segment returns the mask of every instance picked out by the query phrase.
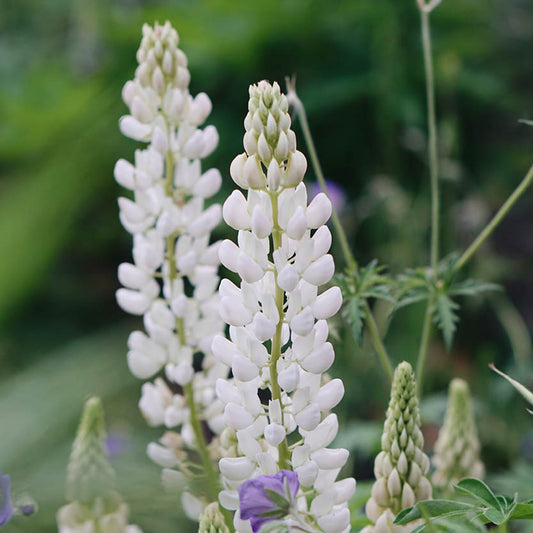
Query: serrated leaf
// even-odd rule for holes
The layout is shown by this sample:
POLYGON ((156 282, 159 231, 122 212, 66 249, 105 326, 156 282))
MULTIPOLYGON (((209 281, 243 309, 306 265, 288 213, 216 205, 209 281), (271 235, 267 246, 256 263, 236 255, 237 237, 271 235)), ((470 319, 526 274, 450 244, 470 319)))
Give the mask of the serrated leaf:
POLYGON ((503 289, 500 285, 479 280, 471 279, 466 280, 458 283, 454 283, 450 289, 449 288, 448 294, 458 296, 472 296, 483 292, 494 291, 500 291, 503 289))
POLYGON ((449 351, 451 347, 456 329, 456 325, 458 318, 456 312, 459 308, 458 304, 445 294, 441 294, 437 296, 433 309, 434 319, 443 335, 446 347, 449 351))
POLYGON ((472 478, 466 478, 457 483, 455 486, 456 491, 460 493, 470 495, 478 501, 487 506, 497 511, 503 515, 503 510, 500 502, 489 487, 481 480, 472 478))
POLYGON ((351 298, 343 309, 342 314, 350 327, 353 336, 357 344, 361 344, 362 336, 362 330, 364 321, 363 319, 364 315, 362 307, 362 302, 357 298, 351 298))
POLYGON ((533 404, 533 392, 532 392, 520 383, 499 370, 492 364, 488 366, 497 373, 506 379, 532 406, 533 404))
POLYGON ((429 500, 420 502, 413 507, 402 511, 398 514, 394 522, 395 524, 404 525, 414 520, 421 519, 425 517, 431 518, 442 517, 442 518, 460 515, 476 509, 473 505, 465 503, 447 500, 429 500))

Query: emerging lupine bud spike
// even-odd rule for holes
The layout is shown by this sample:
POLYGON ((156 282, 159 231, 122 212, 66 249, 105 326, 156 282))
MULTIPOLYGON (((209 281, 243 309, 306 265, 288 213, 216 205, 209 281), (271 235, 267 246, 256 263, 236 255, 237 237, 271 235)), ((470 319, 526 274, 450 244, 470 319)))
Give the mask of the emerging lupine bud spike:
POLYGON ((466 477, 482 478, 484 473, 484 466, 479 457, 480 445, 476 428, 468 385, 466 381, 457 378, 452 380, 449 387, 448 404, 443 426, 439 433, 435 448, 435 454, 433 458, 435 469, 432 479, 434 486, 444 490, 451 490, 454 484, 466 477))
POLYGON ((136 525, 128 525, 129 509, 115 490, 115 474, 108 460, 105 445, 105 432, 103 407, 100 399, 94 396, 86 402, 68 466, 67 497, 70 503, 60 508, 57 513, 58 533, 84 533, 90 531, 102 533, 143 533, 136 525))
POLYGON ((68 468, 67 489, 67 500, 72 501, 78 500, 83 503, 90 504, 98 497, 107 498, 114 494, 115 484, 115 474, 109 462, 105 446, 105 432, 104 413, 101 400, 95 396, 86 401, 79 428, 74 443, 68 468))
POLYGON ((390 402, 388 408, 382 438, 382 450, 376 458, 374 470, 376 481, 373 486, 371 496, 366 505, 366 514, 376 525, 364 528, 364 533, 372 533, 410 531, 400 527, 391 525, 395 516, 402 510, 410 507, 419 501, 432 499, 432 487, 426 476, 429 469, 429 459, 423 451, 423 437, 420 428, 420 419, 415 387, 415 378, 410 364, 402 361, 395 370, 392 386, 390 402))
POLYGON ((229 529, 224 520, 224 517, 217 502, 213 502, 205 507, 205 508, 199 519, 199 526, 198 533, 230 533, 229 529))

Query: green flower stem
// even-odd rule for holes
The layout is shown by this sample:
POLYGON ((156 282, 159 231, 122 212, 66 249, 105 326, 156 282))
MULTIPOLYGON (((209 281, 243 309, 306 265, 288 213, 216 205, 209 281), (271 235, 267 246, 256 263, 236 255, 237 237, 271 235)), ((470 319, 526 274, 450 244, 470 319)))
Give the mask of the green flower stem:
POLYGON ((393 374, 393 369, 388 355, 381 338, 378 327, 373 314, 370 309, 367 302, 365 300, 364 312, 369 334, 378 357, 389 380, 392 384, 393 374))
MULTIPOLYGON (((275 273, 276 282, 275 301, 279 316, 271 346, 271 354, 269 366, 270 372, 270 380, 272 396, 272 400, 279 400, 281 406, 281 390, 278 381, 277 363, 281 356, 281 343, 282 329, 284 314, 284 292, 279 286, 277 282, 277 270, 275 273)), ((272 208, 273 220, 273 229, 272 233, 273 247, 273 252, 282 246, 282 236, 278 221, 278 197, 275 193, 270 195, 272 208)), ((280 469, 290 469, 290 454, 286 437, 278 446, 279 456, 278 464, 280 469)))
POLYGON ((533 180, 533 167, 532 165, 528 172, 521 182, 500 208, 488 224, 464 252, 456 263, 455 268, 457 271, 464 267, 479 248, 483 244, 496 228, 516 202, 531 184, 533 180))
POLYGON ((432 325, 432 311, 434 303, 432 297, 429 298, 424 319, 418 356, 416 368, 416 385, 417 397, 421 398, 424 374, 426 364, 429 345, 431 337, 432 325))
POLYGON ((435 273, 438 267, 439 255, 439 213, 440 209, 439 188, 438 165, 437 132, 436 119, 435 98, 434 75, 433 71, 431 38, 430 23, 429 17, 431 13, 426 9, 420 7, 421 21, 421 30, 425 71, 427 106, 429 164, 431 188, 431 246, 430 261, 431 267, 435 273))
MULTIPOLYGON (((217 472, 215 470, 209 454, 205 437, 194 396, 194 391, 192 381, 183 387, 186 403, 190 411, 190 419, 205 475, 207 479, 210 500, 214 502, 218 501, 218 495, 221 489, 217 472)), ((172 235, 166 238, 167 255, 167 259, 169 263, 169 278, 171 282, 177 278, 178 274, 175 256, 175 251, 176 237, 172 235)), ((166 167, 165 187, 167 195, 173 197, 173 185, 174 161, 172 152, 169 150, 166 156, 166 167)), ((179 317, 176 321, 176 329, 180 343, 185 346, 187 342, 183 320, 179 317)), ((223 509, 222 510, 226 524, 232 533, 234 531, 233 522, 230 511, 223 509)))
MULTIPOLYGON (((439 256, 439 223, 440 207, 438 165, 437 128, 436 121, 435 92, 430 23, 430 12, 441 2, 427 4, 422 0, 417 1, 421 17, 421 33, 424 61, 427 107, 429 164, 431 191, 431 228, 430 265, 433 271, 433 276, 437 275, 439 256)), ((416 367, 417 385, 416 385, 418 397, 420 397, 422 391, 424 371, 427 359, 427 354, 431 336, 433 298, 429 299, 427 306, 421 336, 421 340, 416 367)))
MULTIPOLYGON (((294 80, 286 80, 288 88, 289 99, 294 108, 299 119, 302 130, 316 177, 324 193, 329 197, 327 186, 317 153, 310 129, 304 105, 297 95, 294 80)), ((374 317, 366 300, 364 306, 364 312, 369 334, 373 345, 385 372, 390 382, 392 382, 393 372, 393 368, 387 351, 383 343, 374 317)), ((358 278, 358 265, 356 260, 350 249, 345 231, 341 223, 334 207, 332 210, 332 220, 336 235, 339 241, 349 273, 358 278)))
POLYGON ((194 398, 194 391, 192 381, 183 387, 185 395, 186 402, 190 410, 190 420, 194 433, 205 474, 208 481, 209 489, 209 496, 211 501, 218 501, 218 494, 220 490, 220 486, 217 475, 213 467, 213 464, 209 455, 201 422, 194 398))

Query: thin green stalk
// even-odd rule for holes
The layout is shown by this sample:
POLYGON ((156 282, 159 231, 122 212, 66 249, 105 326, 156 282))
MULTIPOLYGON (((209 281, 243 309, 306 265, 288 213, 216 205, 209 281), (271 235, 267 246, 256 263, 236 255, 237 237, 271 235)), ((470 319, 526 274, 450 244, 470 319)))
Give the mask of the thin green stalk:
MULTIPOLYGON (((283 307, 284 301, 284 291, 277 285, 277 270, 275 273, 276 280, 275 301, 279 316, 279 320, 272 340, 270 362, 269 366, 272 397, 273 400, 277 400, 281 403, 281 390, 278 381, 277 363, 281 356, 281 345, 282 329, 284 313, 283 307)), ((282 241, 281 231, 278 221, 278 197, 275 193, 270 195, 271 200, 273 219, 273 229, 272 233, 273 247, 273 252, 281 247, 282 241)), ((286 437, 278 446, 279 457, 278 462, 280 469, 290 469, 290 454, 286 437)))
POLYGON ((489 223, 481 232, 478 237, 474 240, 461 256, 454 267, 457 271, 464 267, 479 248, 487 239, 492 233, 520 197, 531 184, 533 181, 533 165, 521 182, 500 208, 489 223))
POLYGON ((437 270, 439 258, 439 213, 440 209, 439 188, 438 165, 437 132, 436 120, 435 97, 434 78, 432 58, 432 51, 429 12, 421 8, 421 27, 425 72, 427 104, 428 136, 429 166, 430 172, 431 194, 431 243, 430 264, 434 272, 437 270))
MULTIPOLYGON (((294 83, 287 79, 289 98, 299 119, 302 130, 316 177, 323 191, 331 201, 325 179, 316 150, 310 129, 304 105, 297 95, 294 83)), ((376 323, 373 315, 367 302, 365 300, 364 307, 364 313, 370 337, 375 350, 379 358, 385 372, 391 383, 394 371, 386 349, 383 343, 376 323)), ((358 265, 356 260, 350 249, 346 234, 334 207, 332 210, 332 219, 335 232, 340 244, 349 273, 358 278, 358 265)))
MULTIPOLYGON (((218 495, 221 489, 217 473, 214 468, 207 446, 206 440, 198 410, 194 397, 194 389, 191 381, 183 387, 185 395, 185 400, 190 412, 190 422, 192 427, 203 468, 208 484, 209 497, 211 501, 218 501, 218 495)), ((172 235, 166 238, 167 258, 169 265, 169 279, 171 283, 177 278, 178 273, 175 256, 176 236, 172 235)), ((166 169, 165 188, 168 196, 172 197, 173 193, 173 180, 174 166, 172 152, 169 150, 166 157, 166 169)), ((179 318, 176 321, 176 329, 181 346, 187 343, 183 319, 179 318)), ((230 531, 234 531, 231 514, 227 509, 221 508, 226 523, 230 531)))
POLYGON ((430 298, 427 305, 423 325, 419 350, 416 368, 416 389, 418 398, 421 398, 423 387, 424 372, 426 364, 429 345, 431 337, 432 323, 432 318, 433 298, 430 298))
POLYGON ((386 350, 381 339, 378 327, 373 314, 370 309, 367 303, 365 302, 364 312, 369 334, 371 338, 374 347, 386 374, 390 382, 392 383, 393 377, 393 369, 386 350))
MULTIPOLYGON (((421 17, 421 34, 423 50, 427 105, 428 137, 428 147, 431 193, 431 229, 430 264, 435 278, 437 274, 439 258, 439 237, 440 233, 439 226, 440 205, 439 190, 438 163, 437 130, 436 121, 435 93, 430 24, 430 10, 423 0, 418 0, 418 5, 421 17)), ((416 365, 417 391, 419 398, 422 392, 424 372, 431 335, 432 309, 433 303, 431 297, 427 305, 421 336, 420 346, 416 365)))

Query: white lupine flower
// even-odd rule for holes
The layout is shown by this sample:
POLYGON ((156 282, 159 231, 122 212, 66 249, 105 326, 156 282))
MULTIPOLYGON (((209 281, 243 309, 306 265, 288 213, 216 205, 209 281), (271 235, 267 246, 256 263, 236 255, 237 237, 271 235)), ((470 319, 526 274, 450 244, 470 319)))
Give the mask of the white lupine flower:
MULTIPOLYGON (((166 433, 159 443, 149 444, 148 455, 164 468, 172 468, 181 461, 180 447, 197 448, 195 422, 206 423, 215 435, 223 430, 224 403, 215 397, 215 380, 228 377, 229 366, 212 357, 211 340, 225 328, 218 312, 218 243, 210 244, 210 233, 222 219, 221 205, 205 206, 205 201, 218 192, 222 182, 219 170, 212 169, 202 172, 200 160, 210 154, 218 144, 218 134, 213 126, 200 127, 211 111, 211 102, 205 92, 191 97, 188 88, 190 77, 184 53, 178 47, 178 35, 168 22, 163 25, 144 26, 142 42, 137 53, 138 66, 133 80, 126 83, 122 95, 131 113, 121 118, 120 129, 125 135, 148 144, 145 149, 135 151, 135 164, 122 159, 117 162, 114 173, 116 181, 132 193, 132 197, 119 198, 120 219, 125 229, 133 235, 133 262, 119 265, 118 276, 123 287, 116 292, 117 302, 128 313, 142 315, 146 333, 134 331, 128 341, 128 364, 132 373, 142 380, 159 374, 154 383, 143 384, 140 408, 150 426, 164 426, 180 433, 166 433), (202 354, 201 369, 196 372, 193 363, 198 352, 202 354)), ((203 504, 198 507, 195 496, 184 496, 190 516, 198 516, 203 504)))
POLYGON ((236 511, 234 523, 237 532, 251 532, 250 521, 240 519, 238 489, 244 481, 262 475, 272 475, 284 470, 295 470, 302 490, 310 491, 310 519, 305 496, 298 496, 298 511, 311 528, 318 524, 324 533, 349 532, 349 514, 347 503, 355 491, 355 480, 350 478, 337 483, 336 478, 348 457, 348 451, 328 448, 338 431, 337 417, 328 411, 342 399, 344 388, 340 379, 330 380, 324 374, 334 361, 334 347, 327 341, 328 329, 326 321, 338 311, 342 302, 340 289, 334 287, 319 294, 319 287, 330 280, 334 272, 333 259, 328 253, 332 235, 325 225, 331 213, 331 204, 325 195, 315 198, 308 206, 306 189, 302 182, 307 164, 304 156, 296 150, 296 137, 290 126, 287 100, 277 85, 263 81, 250 88, 249 112, 245 118, 244 153, 236 157, 229 168, 236 185, 246 190, 246 196, 239 190, 232 191, 221 210, 226 223, 238 231, 238 244, 225 240, 218 249, 222 265, 241 276, 240 286, 223 279, 220 285, 220 315, 229 326, 230 340, 215 335, 212 346, 213 354, 220 362, 231 366, 234 378, 231 383, 219 379, 216 386, 217 397, 224 405, 224 421, 235 431, 237 443, 227 442, 233 453, 219 462, 224 486, 219 499, 221 506, 236 511), (271 399, 266 406, 260 401, 257 390, 270 389, 271 399), (296 445, 288 447, 287 436, 297 431, 296 445))

